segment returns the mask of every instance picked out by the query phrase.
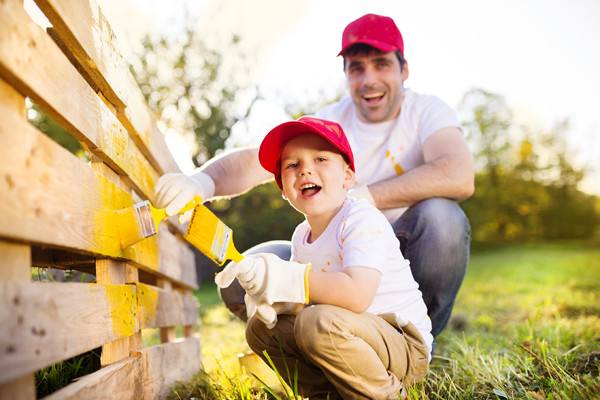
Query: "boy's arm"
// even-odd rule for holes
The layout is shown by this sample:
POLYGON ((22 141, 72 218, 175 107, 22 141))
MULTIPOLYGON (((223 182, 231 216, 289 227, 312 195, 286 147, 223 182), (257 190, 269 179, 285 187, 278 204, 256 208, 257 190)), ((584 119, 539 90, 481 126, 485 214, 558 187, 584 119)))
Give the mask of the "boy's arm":
POLYGON ((367 310, 372 302, 380 282, 381 276, 381 272, 369 267, 348 267, 340 272, 324 272, 313 269, 309 275, 309 295, 311 303, 336 305, 354 312, 361 313, 367 310))

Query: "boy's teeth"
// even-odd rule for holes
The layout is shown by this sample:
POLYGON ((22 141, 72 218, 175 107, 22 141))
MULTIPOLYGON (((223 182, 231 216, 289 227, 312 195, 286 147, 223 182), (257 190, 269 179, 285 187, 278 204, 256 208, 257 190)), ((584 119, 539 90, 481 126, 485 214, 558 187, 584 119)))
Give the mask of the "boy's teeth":
POLYGON ((302 190, 310 188, 314 188, 318 187, 314 184, 303 184, 300 189, 302 190))

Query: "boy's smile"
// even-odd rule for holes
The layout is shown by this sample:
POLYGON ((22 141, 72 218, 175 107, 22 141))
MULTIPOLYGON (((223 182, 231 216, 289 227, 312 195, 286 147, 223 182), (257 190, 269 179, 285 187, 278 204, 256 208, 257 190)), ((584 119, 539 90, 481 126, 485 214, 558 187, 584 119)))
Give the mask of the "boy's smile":
POLYGON ((321 226, 325 227, 341 207, 346 197, 346 192, 353 185, 354 173, 334 146, 319 136, 312 134, 305 134, 289 141, 283 149, 281 160, 281 174, 283 194, 294 208, 305 215, 313 231, 321 226))

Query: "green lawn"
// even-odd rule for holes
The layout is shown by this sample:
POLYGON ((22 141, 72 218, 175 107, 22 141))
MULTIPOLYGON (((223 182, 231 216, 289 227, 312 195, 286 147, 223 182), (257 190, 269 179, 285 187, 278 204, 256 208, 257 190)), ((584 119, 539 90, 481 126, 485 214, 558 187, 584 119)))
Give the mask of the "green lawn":
MULTIPOLYGON (((438 344, 427 380, 411 389, 410 398, 453 399, 502 399, 506 398, 555 399, 595 398, 600 392, 600 248, 575 244, 522 245, 477 252, 473 256, 449 326, 438 338, 438 344)), ((237 355, 248 350, 244 339, 243 324, 230 315, 220 303, 214 286, 207 285, 197 292, 201 307, 202 324, 199 328, 205 371, 192 381, 175 388, 171 398, 240 399, 255 399, 268 398, 267 391, 240 371, 237 355)))

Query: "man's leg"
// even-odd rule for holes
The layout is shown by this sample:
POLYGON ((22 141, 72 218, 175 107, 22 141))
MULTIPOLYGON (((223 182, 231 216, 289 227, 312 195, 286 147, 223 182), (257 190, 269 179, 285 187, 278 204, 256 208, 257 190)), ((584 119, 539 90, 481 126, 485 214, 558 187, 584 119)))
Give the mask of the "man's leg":
POLYGON ((402 254, 409 260, 414 278, 419 284, 432 324, 432 333, 435 338, 445 327, 450 316, 456 295, 461 285, 469 258, 470 248, 470 229, 468 221, 464 213, 456 202, 441 198, 432 198, 420 202, 410 207, 393 225, 396 235, 400 242, 402 254))
MULTIPOLYGON (((247 321, 246 306, 245 308, 244 297, 245 293, 236 278, 229 287, 220 289, 220 296, 227 307, 232 313, 244 321, 247 321)), ((289 260, 291 256, 291 241, 274 240, 257 245, 249 249, 242 254, 249 255, 259 253, 271 253, 276 255, 285 260, 289 260)))

